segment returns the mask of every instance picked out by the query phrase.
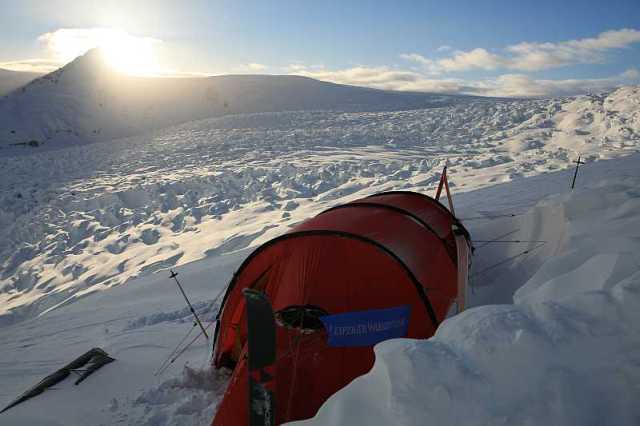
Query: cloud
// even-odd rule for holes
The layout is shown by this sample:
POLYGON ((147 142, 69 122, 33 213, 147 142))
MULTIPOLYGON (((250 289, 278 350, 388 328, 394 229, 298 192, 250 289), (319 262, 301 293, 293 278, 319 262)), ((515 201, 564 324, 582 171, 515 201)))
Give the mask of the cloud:
POLYGON ((293 63, 295 64, 289 64, 286 68, 285 66, 285 70, 292 73, 297 72, 301 72, 306 70, 310 67, 308 67, 305 65, 297 63, 293 63))
POLYGON ((314 64, 310 65, 304 64, 300 62, 296 62, 280 68, 280 69, 286 73, 293 74, 298 74, 302 73, 306 71, 320 71, 325 69, 325 66, 321 64, 314 64))
POLYGON ((441 52, 448 51, 452 50, 452 47, 448 45, 441 45, 443 46, 439 46, 436 50, 437 52, 441 52))
POLYGON ((442 73, 442 69, 438 66, 437 61, 425 57, 419 54, 415 53, 410 53, 406 54, 401 54, 400 56, 401 58, 411 62, 417 63, 424 71, 433 76, 438 75, 442 73))
POLYGON ((336 71, 324 69, 317 70, 299 69, 290 74, 301 75, 317 79, 336 83, 370 87, 379 89, 388 90, 419 91, 446 92, 454 91, 458 89, 458 85, 449 83, 442 80, 430 80, 425 78, 422 74, 412 71, 392 69, 387 67, 371 67, 360 66, 336 71))
POLYGON ((403 59, 415 62, 426 67, 430 67, 434 65, 435 65, 436 62, 421 55, 416 53, 411 53, 407 54, 402 54, 399 56, 403 59))
POLYGON ((636 69, 629 69, 624 72, 621 75, 622 78, 630 81, 631 82, 639 81, 640 79, 640 71, 636 69))
POLYGON ((446 71, 463 71, 472 69, 493 70, 505 65, 505 60, 495 54, 493 54, 482 48, 477 48, 467 52, 459 51, 455 52, 453 56, 446 58, 436 60, 430 59, 416 53, 401 54, 400 58, 417 63, 422 66, 425 70, 432 74, 439 74, 446 71))
POLYGON ((535 71, 572 65, 604 62, 606 50, 621 49, 640 42, 640 31, 633 29, 621 29, 600 33, 597 37, 566 41, 555 43, 537 43, 525 42, 508 46, 500 53, 494 53, 482 48, 477 48, 467 51, 456 51, 449 57, 436 60, 430 60, 416 53, 402 54, 401 58, 418 63, 429 73, 456 72, 475 70, 489 70, 504 69, 520 71, 535 71))
POLYGON ((257 71, 261 71, 266 69, 267 67, 266 65, 258 63, 250 63, 246 65, 250 70, 257 71))
POLYGON ((497 55, 493 54, 482 48, 477 48, 467 52, 457 52, 453 57, 442 59, 437 62, 437 66, 440 67, 446 71, 462 71, 471 69, 494 70, 505 65, 506 60, 497 55))
POLYGON ((632 44, 640 42, 640 31, 632 29, 623 29, 612 31, 606 31, 593 38, 588 38, 557 43, 522 43, 507 47, 507 51, 515 55, 509 61, 509 68, 527 71, 532 71, 565 66, 576 64, 595 63, 604 61, 604 53, 608 50, 626 48, 632 44))
POLYGON ((462 94, 501 97, 541 97, 573 95, 594 91, 603 90, 626 84, 630 84, 640 80, 640 72, 635 69, 630 69, 619 75, 598 79, 575 79, 555 80, 535 79, 523 74, 503 74, 491 79, 474 80, 454 79, 432 79, 418 72, 394 69, 387 67, 368 67, 361 66, 342 70, 309 70, 304 68, 290 73, 336 83, 370 87, 379 89, 390 90, 425 92, 448 94, 462 94))
POLYGON ((60 67, 62 63, 56 60, 42 59, 27 59, 23 60, 18 60, 14 61, 0 62, 0 68, 13 71, 22 72, 48 73, 60 67))
POLYGON ((417 72, 393 69, 386 67, 367 67, 361 66, 342 70, 311 70, 303 69, 291 73, 340 84, 345 84, 369 87, 386 90, 415 91, 441 93, 459 93, 462 89, 462 85, 457 80, 444 80, 430 79, 417 72))
POLYGON ((577 48, 601 50, 626 47, 631 44, 636 43, 640 41, 640 31, 633 29, 623 29, 619 30, 613 30, 604 32, 600 34, 595 38, 590 38, 566 42, 567 44, 577 48))
POLYGON ((217 74, 213 72, 199 71, 183 71, 175 69, 168 68, 164 68, 153 73, 147 76, 153 77, 170 78, 202 78, 211 77, 217 74))
POLYGON ((159 39, 148 37, 140 37, 132 35, 123 30, 108 28, 62 28, 55 31, 46 33, 38 37, 38 41, 52 54, 54 58, 60 62, 64 63, 68 62, 94 48, 98 47, 106 49, 116 49, 126 46, 130 49, 137 48, 136 50, 142 51, 147 50, 163 42, 159 39))
POLYGON ((638 78, 638 70, 629 70, 621 74, 605 78, 595 79, 572 79, 556 80, 534 79, 529 76, 520 74, 507 74, 499 76, 485 88, 484 94, 490 96, 513 97, 536 97, 559 96, 567 96, 592 92, 602 91, 626 84, 634 83, 638 78))
POLYGON ((234 67, 233 72, 246 74, 247 73, 256 73, 265 72, 269 67, 266 65, 258 63, 246 63, 248 64, 244 64, 234 67))

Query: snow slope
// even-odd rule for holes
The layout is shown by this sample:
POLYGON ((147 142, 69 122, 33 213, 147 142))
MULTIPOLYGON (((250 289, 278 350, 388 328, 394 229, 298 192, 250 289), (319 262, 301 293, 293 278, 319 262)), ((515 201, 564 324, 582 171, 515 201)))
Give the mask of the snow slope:
POLYGON ((27 84, 42 75, 38 73, 26 72, 19 72, 2 69, 0 67, 0 97, 4 96, 8 94, 14 90, 19 88, 27 84))
MULTIPOLYGON (((193 331, 189 339, 197 335, 192 328, 191 316, 174 283, 164 274, 156 274, 135 280, 130 286, 124 286, 86 298, 43 317, 0 329, 0 344, 2 351, 0 362, 0 405, 4 406, 17 395, 89 349, 98 346, 106 350, 116 361, 96 372, 78 387, 70 378, 35 398, 0 415, 0 425, 91 425, 134 424, 132 417, 154 417, 145 424, 173 424, 162 421, 163 411, 169 409, 172 415, 182 419, 182 424, 207 424, 212 419, 216 402, 225 388, 226 375, 199 371, 208 365, 208 350, 203 337, 165 375, 154 376, 155 372, 174 347, 188 331, 193 331), (203 377, 192 377, 188 369, 181 375, 185 361, 203 377)), ((217 308, 214 298, 224 286, 245 254, 222 257, 211 262, 196 262, 179 269, 179 277, 203 320, 210 320, 217 308)))
POLYGON ((232 75, 202 78, 155 78, 133 77, 115 71, 105 63, 100 50, 94 49, 60 69, 34 81, 25 87, 0 101, 0 147, 15 153, 17 146, 56 148, 129 136, 197 119, 242 113, 307 110, 370 111, 403 110, 447 105, 470 100, 474 97, 394 92, 334 84, 297 76, 249 75, 232 75))

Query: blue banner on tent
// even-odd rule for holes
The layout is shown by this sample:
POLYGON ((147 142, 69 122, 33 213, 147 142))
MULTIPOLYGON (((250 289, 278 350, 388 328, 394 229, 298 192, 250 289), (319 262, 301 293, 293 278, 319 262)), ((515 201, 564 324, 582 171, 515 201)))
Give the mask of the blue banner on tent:
POLYGON ((328 334, 328 345, 334 347, 349 347, 370 346, 385 340, 394 338, 405 337, 408 329, 410 309, 409 305, 400 307, 353 312, 331 315, 320 317, 328 334))

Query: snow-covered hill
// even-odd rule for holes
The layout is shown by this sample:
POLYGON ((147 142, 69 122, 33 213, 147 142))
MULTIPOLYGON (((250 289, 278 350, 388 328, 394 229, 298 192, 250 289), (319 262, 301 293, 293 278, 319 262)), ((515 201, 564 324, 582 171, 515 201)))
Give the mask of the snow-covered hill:
POLYGON ((0 69, 0 98, 8 94, 14 90, 24 86, 35 79, 41 76, 41 74, 29 72, 19 72, 2 69, 0 69))
POLYGON ((231 75, 203 78, 153 78, 135 77, 116 72, 104 60, 100 50, 94 49, 60 69, 36 80, 6 98, 0 100, 0 156, 11 147, 47 147, 53 148, 109 140, 198 119, 243 113, 309 110, 363 111, 385 111, 435 107, 469 101, 472 97, 384 91, 329 83, 297 76, 251 75, 231 75))

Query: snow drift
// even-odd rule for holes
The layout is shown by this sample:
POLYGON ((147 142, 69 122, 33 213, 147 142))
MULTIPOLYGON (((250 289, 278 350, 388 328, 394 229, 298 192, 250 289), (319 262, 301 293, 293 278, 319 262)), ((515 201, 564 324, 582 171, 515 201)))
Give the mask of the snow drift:
MULTIPOLYGON (((534 256, 540 264, 533 276, 514 293, 513 304, 476 307, 445 321, 432 339, 426 341, 404 340, 387 341, 375 346, 376 362, 370 373, 357 379, 325 403, 314 420, 290 424, 321 425, 426 425, 489 425, 536 424, 631 425, 640 422, 640 409, 637 404, 640 354, 640 256, 637 242, 640 235, 640 179, 619 177, 595 188, 554 197, 541 203, 529 213, 523 222, 540 226, 522 229, 524 235, 535 238, 543 227, 557 231, 551 249, 540 249, 534 256)), ((518 279, 519 269, 503 271, 495 287, 518 279)))

